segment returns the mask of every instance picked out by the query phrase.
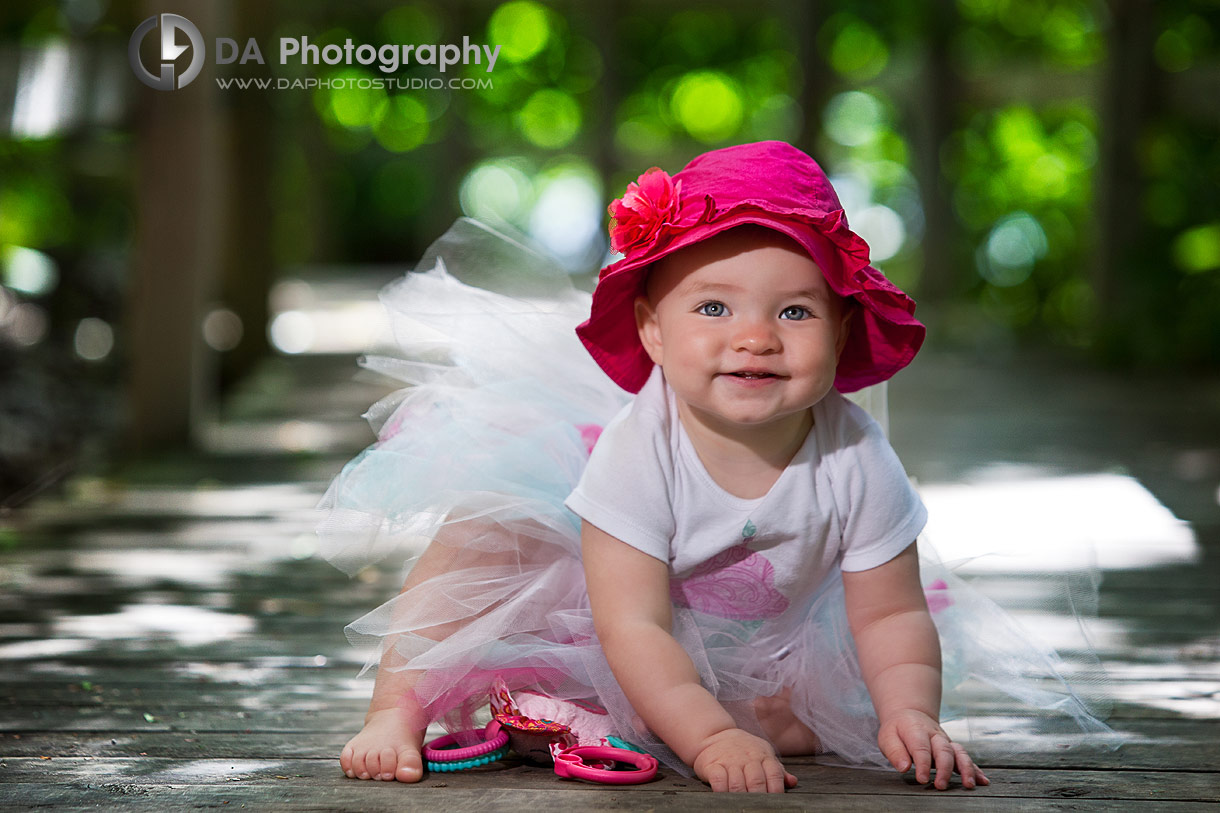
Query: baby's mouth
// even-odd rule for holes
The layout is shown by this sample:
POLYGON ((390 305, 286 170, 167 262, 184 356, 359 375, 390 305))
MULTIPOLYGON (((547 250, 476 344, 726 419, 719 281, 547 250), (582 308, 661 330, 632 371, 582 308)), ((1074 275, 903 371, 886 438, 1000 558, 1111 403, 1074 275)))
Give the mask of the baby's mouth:
POLYGON ((779 377, 776 374, 768 372, 754 371, 742 371, 738 372, 727 373, 731 376, 746 379, 754 379, 775 378, 779 377))

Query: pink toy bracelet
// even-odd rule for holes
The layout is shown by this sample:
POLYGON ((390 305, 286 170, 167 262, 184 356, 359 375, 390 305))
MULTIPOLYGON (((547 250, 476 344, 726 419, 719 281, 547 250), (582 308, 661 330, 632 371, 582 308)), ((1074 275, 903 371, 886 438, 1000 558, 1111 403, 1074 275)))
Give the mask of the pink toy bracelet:
POLYGON ((639 784, 650 780, 656 775, 658 768, 657 760, 650 755, 607 746, 576 746, 559 751, 555 756, 555 774, 565 778, 580 779, 603 784, 639 784), (638 769, 633 771, 614 771, 605 766, 584 763, 582 756, 596 761, 625 762, 633 765, 638 769))
POLYGON ((425 760, 433 762, 451 762, 471 759, 498 750, 508 744, 508 734, 502 730, 499 722, 492 720, 483 731, 484 741, 471 746, 454 748, 462 735, 480 733, 475 730, 445 735, 431 741, 424 746, 423 753, 425 760))

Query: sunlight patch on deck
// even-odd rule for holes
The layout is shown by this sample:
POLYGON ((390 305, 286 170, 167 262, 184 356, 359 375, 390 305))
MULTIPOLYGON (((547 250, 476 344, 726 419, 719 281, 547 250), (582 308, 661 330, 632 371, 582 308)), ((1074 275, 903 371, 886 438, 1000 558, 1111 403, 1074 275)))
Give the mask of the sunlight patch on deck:
POLYGON ((73 655, 91 651, 95 648, 95 641, 89 639, 71 638, 52 638, 50 639, 19 641, 0 645, 0 660, 22 660, 73 655))
POLYGON ((224 641, 252 633, 255 628, 254 620, 247 616, 222 613, 199 607, 159 604, 132 604, 122 607, 118 612, 93 615, 69 615, 54 619, 53 625, 57 635, 67 635, 99 640, 138 639, 171 639, 182 645, 200 645, 224 641))
POLYGON ((1019 469, 986 474, 974 482, 946 484, 921 483, 918 489, 930 513, 926 533, 942 559, 962 573, 1032 573, 1097 568, 1111 570, 1197 563, 1202 553, 1190 525, 1176 517, 1133 477, 1107 473, 1059 476, 1039 475, 1019 469))
MULTIPOLYGON (((1027 610, 1009 610, 1010 615, 1023 630, 1030 639, 1050 647, 1066 658, 1070 657, 1069 653, 1080 651, 1096 651, 1111 652, 1120 651, 1129 644, 1130 633, 1128 625, 1119 619, 1082 617, 1050 611, 1027 610)), ((1024 651, 1027 644, 1021 640, 995 641, 996 648, 1002 651, 1009 648, 1017 652, 1024 651)))
POLYGON ((287 761, 224 759, 200 759, 181 762, 171 767, 148 773, 135 760, 129 775, 139 775, 146 780, 154 780, 169 783, 196 783, 220 781, 237 781, 272 776, 294 770, 287 761))
POLYGON ((1114 700, 1165 710, 1185 717, 1199 719, 1220 719, 1220 684, 1213 680, 1166 680, 1116 683, 1108 688, 1114 700))
POLYGON ((101 573, 111 575, 118 584, 135 587, 165 581, 217 589, 231 586, 234 574, 252 569, 251 563, 236 552, 215 552, 195 550, 136 549, 129 550, 95 551, 74 552, 70 556, 70 565, 74 573, 101 573))

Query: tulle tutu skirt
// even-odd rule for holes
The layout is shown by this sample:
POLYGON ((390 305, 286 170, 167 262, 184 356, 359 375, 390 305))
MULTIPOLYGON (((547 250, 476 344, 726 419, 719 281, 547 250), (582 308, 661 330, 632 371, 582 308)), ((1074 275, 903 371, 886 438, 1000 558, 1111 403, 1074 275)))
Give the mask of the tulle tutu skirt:
MULTIPOLYGON (((593 629, 580 557, 579 519, 562 505, 578 480, 598 432, 629 399, 590 359, 572 329, 588 315, 589 299, 555 263, 481 224, 463 218, 431 248, 416 270, 381 293, 404 358, 370 358, 364 363, 408 385, 368 410, 378 440, 344 468, 323 497, 320 533, 326 558, 350 574, 376 562, 405 564, 403 592, 347 626, 349 640, 370 647, 368 667, 410 671, 422 724, 441 720, 452 730, 468 727, 499 677, 512 690, 529 688, 558 699, 596 703, 607 710, 620 736, 647 749, 678 772, 690 770, 637 719, 606 663, 593 629)), ((817 736, 825 752, 844 765, 887 767, 876 743, 878 723, 862 679, 844 608, 842 579, 835 573, 810 593, 800 621, 781 631, 775 621, 741 622, 675 607, 673 634, 689 654, 704 684, 746 730, 761 734, 753 701, 788 691, 793 711, 817 736), (781 654, 756 652, 749 641, 776 638, 790 642, 781 654)), ((1114 739, 1099 718, 1096 700, 1068 682, 1062 660, 997 605, 938 562, 926 541, 920 540, 922 580, 943 647, 945 718, 976 722, 1017 702, 1031 714, 1051 713, 1088 739, 1114 739)), ((964 733, 973 742, 990 735, 977 725, 964 733)))

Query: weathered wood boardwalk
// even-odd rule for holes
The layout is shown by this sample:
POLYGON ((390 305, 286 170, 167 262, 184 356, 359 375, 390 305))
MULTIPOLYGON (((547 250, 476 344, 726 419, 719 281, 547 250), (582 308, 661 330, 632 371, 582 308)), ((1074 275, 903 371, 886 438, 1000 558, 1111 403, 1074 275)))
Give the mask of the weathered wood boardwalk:
MULTIPOLYGON (((0 520, 0 809, 506 810, 791 809, 848 810, 1216 810, 1220 784, 1220 387, 1213 383, 1131 382, 1044 366, 989 366, 930 356, 905 373, 892 389, 894 443, 920 482, 957 481, 991 460, 1062 474, 1097 472, 1132 475, 1189 525, 1197 554, 1106 566, 1096 644, 1111 674, 1117 702, 1110 722, 1131 738, 1120 750, 1078 749, 995 706, 988 728, 1000 732, 1003 756, 979 755, 994 783, 988 788, 936 792, 897 775, 818 766, 812 759, 785 761, 801 783, 782 797, 713 797, 699 782, 666 772, 654 783, 632 788, 598 787, 563 781, 543 769, 507 762, 469 773, 428 777, 417 787, 347 780, 337 767, 337 754, 362 717, 372 680, 355 676, 363 655, 350 649, 340 628, 394 590, 398 574, 369 571, 351 581, 315 556, 312 505, 362 435, 352 418, 378 394, 371 383, 352 384, 348 360, 302 359, 275 361, 230 408, 230 453, 148 461, 102 477, 81 478, 0 520), (272 438, 289 447, 327 423, 347 428, 333 452, 241 452, 242 438, 272 438)), ((1020 600, 1025 577, 991 573, 987 577, 1020 600)), ((1152 536, 1136 553, 1161 544, 1152 536)), ((1021 508, 1037 519, 1038 504, 1021 508)))

